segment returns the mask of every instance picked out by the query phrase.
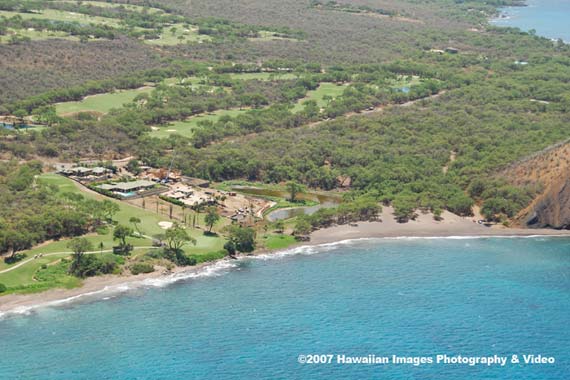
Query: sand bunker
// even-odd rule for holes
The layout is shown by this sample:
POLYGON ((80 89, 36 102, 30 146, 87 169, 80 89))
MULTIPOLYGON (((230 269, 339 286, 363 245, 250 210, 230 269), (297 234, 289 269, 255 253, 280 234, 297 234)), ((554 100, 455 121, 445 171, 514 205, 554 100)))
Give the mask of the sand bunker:
POLYGON ((172 227, 174 223, 166 221, 163 221, 158 223, 158 225, 163 229, 168 229, 172 227))

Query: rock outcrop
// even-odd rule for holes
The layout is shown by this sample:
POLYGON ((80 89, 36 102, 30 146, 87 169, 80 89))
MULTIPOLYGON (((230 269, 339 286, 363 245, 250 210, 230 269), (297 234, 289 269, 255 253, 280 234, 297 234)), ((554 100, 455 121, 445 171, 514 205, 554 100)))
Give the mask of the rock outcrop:
POLYGON ((551 147, 528 158, 512 165, 501 174, 508 178, 514 185, 538 185, 541 189, 538 195, 527 208, 523 209, 514 219, 515 224, 532 228, 543 228, 570 229, 570 143, 567 141, 551 147))
POLYGON ((533 202, 533 207, 529 214, 525 216, 524 224, 531 228, 545 228, 570 229, 570 178, 567 177, 558 183, 551 185, 548 190, 533 202))

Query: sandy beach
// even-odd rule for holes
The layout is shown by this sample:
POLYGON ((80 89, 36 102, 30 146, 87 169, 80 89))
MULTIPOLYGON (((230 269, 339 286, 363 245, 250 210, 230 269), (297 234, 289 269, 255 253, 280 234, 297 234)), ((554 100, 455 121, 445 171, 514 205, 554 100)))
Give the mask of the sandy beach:
POLYGON ((152 273, 135 275, 109 275, 86 278, 81 287, 72 289, 53 289, 41 293, 25 294, 13 294, 0 297, 0 318, 5 313, 26 313, 33 309, 40 307, 61 305, 70 302, 116 295, 129 290, 172 283, 184 278, 198 277, 200 273, 220 265, 219 261, 201 264, 191 267, 176 267, 168 272, 161 268, 152 273))
MULTIPOLYGON (((474 222, 472 218, 463 218, 448 212, 442 214, 443 220, 436 222, 431 214, 420 214, 417 219, 406 223, 398 223, 393 216, 391 207, 384 207, 380 222, 360 222, 355 225, 342 225, 316 231, 311 234, 311 241, 300 243, 288 248, 297 248, 301 246, 311 246, 353 239, 395 237, 438 237, 461 236, 532 236, 536 235, 547 236, 570 236, 570 230, 563 231, 548 229, 524 229, 508 228, 501 226, 487 227, 474 222)), ((0 297, 0 317, 5 313, 25 313, 37 307, 52 306, 68 303, 73 301, 95 299, 110 295, 115 295, 129 290, 151 286, 158 284, 162 285, 175 282, 184 279, 208 275, 208 271, 213 271, 226 267, 232 267, 232 260, 225 259, 217 262, 207 263, 192 267, 178 267, 167 273, 163 268, 152 273, 133 276, 101 276, 86 279, 82 287, 73 289, 55 289, 40 293, 21 295, 8 295, 0 297)), ((264 250, 258 250, 255 255, 276 253, 264 250)))
POLYGON ((358 222, 356 226, 342 225, 316 231, 312 233, 310 244, 321 244, 350 239, 369 238, 396 237, 438 237, 461 236, 531 236, 535 235, 554 236, 570 236, 570 230, 538 229, 508 228, 503 226, 488 227, 474 222, 474 217, 461 217, 446 211, 442 213, 443 220, 435 221, 432 214, 419 214, 418 218, 405 223, 398 223, 393 216, 393 208, 384 206, 380 222, 358 222))

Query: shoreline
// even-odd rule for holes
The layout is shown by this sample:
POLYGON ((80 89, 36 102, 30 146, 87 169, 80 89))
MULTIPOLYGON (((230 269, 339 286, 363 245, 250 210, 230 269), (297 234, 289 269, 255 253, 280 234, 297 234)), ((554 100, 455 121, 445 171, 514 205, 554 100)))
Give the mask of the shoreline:
POLYGON ((315 231, 311 235, 311 241, 306 245, 317 245, 346 240, 370 238, 431 238, 470 237, 474 238, 487 237, 531 237, 535 236, 570 237, 570 230, 512 228, 500 226, 493 226, 489 227, 473 222, 473 217, 461 217, 444 210, 442 214, 443 221, 434 221, 432 213, 420 214, 415 220, 411 220, 406 223, 398 223, 393 217, 393 208, 384 205, 381 217, 382 222, 357 222, 356 226, 346 225, 335 226, 315 231))
MULTIPOLYGON (((391 207, 384 207, 381 216, 382 221, 372 222, 360 222, 355 225, 341 225, 315 231, 311 235, 311 240, 307 242, 300 242, 279 250, 260 249, 249 255, 244 255, 239 258, 273 255, 283 252, 304 247, 326 246, 335 243, 368 239, 459 238, 477 238, 552 237, 570 237, 570 230, 534 229, 495 227, 487 227, 473 222, 472 218, 463 218, 445 211, 442 215, 443 221, 434 221, 432 214, 420 214, 415 220, 400 224, 394 220, 391 207)), ((175 267, 171 272, 165 272, 162 268, 147 274, 118 276, 110 275, 87 278, 81 287, 70 289, 52 289, 41 293, 0 295, 0 319, 8 315, 21 314, 25 315, 36 309, 64 305, 78 301, 87 301, 116 296, 132 290, 163 286, 183 280, 211 275, 219 271, 235 267, 234 261, 227 258, 190 267, 175 267)))
MULTIPOLYGON (((517 22, 510 22, 513 20, 521 19, 521 15, 515 14, 514 15, 508 11, 516 10, 519 8, 537 8, 544 7, 544 5, 532 0, 523 0, 523 2, 519 4, 496 6, 497 14, 487 20, 488 24, 496 27, 509 28, 517 28, 524 32, 527 32, 532 29, 536 29, 536 27, 532 25, 524 25, 526 26, 517 25, 517 22)), ((539 32, 538 29, 536 35, 540 37, 546 38, 554 42, 561 41, 565 44, 570 44, 570 40, 568 36, 564 37, 552 35, 549 36, 547 32, 539 32)))

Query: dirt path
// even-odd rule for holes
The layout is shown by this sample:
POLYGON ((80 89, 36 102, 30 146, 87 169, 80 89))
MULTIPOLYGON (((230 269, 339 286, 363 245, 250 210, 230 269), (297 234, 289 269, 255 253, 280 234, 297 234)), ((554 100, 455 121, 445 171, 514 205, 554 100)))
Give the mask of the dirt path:
POLYGON ((457 152, 451 150, 448 162, 442 169, 443 173, 446 174, 447 174, 450 165, 456 160, 457 156, 457 152))

